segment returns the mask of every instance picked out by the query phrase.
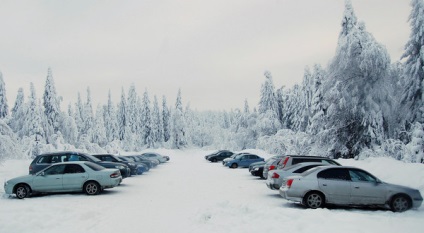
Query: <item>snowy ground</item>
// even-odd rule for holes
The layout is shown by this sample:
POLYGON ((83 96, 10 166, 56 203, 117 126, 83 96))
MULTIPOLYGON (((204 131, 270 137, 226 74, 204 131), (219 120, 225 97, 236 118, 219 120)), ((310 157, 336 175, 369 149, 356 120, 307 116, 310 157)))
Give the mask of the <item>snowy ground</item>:
MULTIPOLYGON (((4 194, 4 190, 0 188, 0 233, 46 233, 50 232, 81 233, 100 232, 104 233, 141 232, 197 232, 201 233, 214 232, 264 232, 268 233, 279 232, 374 232, 406 232, 411 233, 423 231, 424 207, 402 213, 394 213, 390 211, 382 210, 336 208, 311 210, 286 201, 278 196, 278 192, 268 189, 263 181, 250 175, 246 169, 231 169, 223 167, 221 163, 209 163, 203 157, 209 151, 193 150, 185 151, 158 151, 171 157, 170 162, 159 166, 140 176, 131 177, 124 180, 121 186, 107 190, 97 196, 87 196, 83 194, 62 194, 39 196, 20 200, 14 197, 10 198, 4 194)), ((386 158, 374 158, 363 161, 347 160, 338 161, 345 165, 352 165, 366 169, 384 181, 401 184, 417 188, 424 194, 424 164, 407 164, 386 158)), ((27 174, 30 161, 8 160, 0 166, 0 180, 3 181, 19 175, 27 174)), ((269 157, 265 152, 256 151, 260 156, 269 157)))

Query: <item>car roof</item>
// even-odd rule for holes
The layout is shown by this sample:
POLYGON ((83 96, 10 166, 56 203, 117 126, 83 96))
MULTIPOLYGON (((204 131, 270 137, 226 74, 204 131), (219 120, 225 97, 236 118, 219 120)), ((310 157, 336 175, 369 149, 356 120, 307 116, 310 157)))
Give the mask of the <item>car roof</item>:
POLYGON ((84 152, 70 151, 62 151, 58 152, 52 152, 44 153, 37 156, 52 156, 56 155, 69 154, 85 154, 83 155, 88 154, 84 152))

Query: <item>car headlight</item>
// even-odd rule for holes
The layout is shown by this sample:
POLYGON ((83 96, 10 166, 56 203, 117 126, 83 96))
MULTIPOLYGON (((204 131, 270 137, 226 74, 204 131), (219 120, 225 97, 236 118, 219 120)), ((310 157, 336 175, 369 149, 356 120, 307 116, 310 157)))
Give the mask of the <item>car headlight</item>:
POLYGON ((121 165, 117 165, 116 167, 115 165, 115 168, 120 169, 125 169, 125 167, 121 165))
POLYGON ((259 169, 260 168, 256 167, 252 170, 254 171, 258 171, 259 169))
POLYGON ((129 163, 130 166, 135 166, 135 164, 133 163, 129 163))

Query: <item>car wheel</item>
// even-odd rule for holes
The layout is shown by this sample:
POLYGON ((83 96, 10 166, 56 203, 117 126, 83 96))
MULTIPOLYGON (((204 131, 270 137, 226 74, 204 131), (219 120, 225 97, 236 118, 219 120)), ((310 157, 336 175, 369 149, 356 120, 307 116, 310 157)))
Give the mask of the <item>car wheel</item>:
POLYGON ((403 212, 411 208, 411 202, 409 198, 407 196, 403 195, 398 195, 394 197, 393 198, 390 204, 391 210, 394 212, 403 212))
POLYGON ((211 162, 217 162, 217 160, 218 159, 215 158, 211 159, 211 162))
POLYGON ((325 200, 323 195, 317 192, 312 192, 307 194, 306 194, 303 200, 303 203, 306 207, 314 209, 323 207, 325 203, 325 200))
POLYGON ((29 185, 21 184, 16 187, 15 195, 16 193, 17 198, 22 199, 28 197, 29 197, 30 189, 28 186, 29 185))
POLYGON ((231 166, 231 168, 237 168, 238 166, 238 164, 237 163, 233 163, 231 166))
POLYGON ((87 182, 84 186, 84 192, 88 195, 95 195, 99 193, 101 189, 99 184, 98 183, 93 181, 91 181, 87 182))

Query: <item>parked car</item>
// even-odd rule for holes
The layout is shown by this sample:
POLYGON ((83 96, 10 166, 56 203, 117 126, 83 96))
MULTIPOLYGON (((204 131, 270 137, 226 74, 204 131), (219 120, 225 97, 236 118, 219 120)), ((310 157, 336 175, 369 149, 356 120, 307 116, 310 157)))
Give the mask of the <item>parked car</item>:
POLYGON ((336 165, 341 165, 332 159, 327 157, 315 156, 294 155, 285 155, 287 156, 281 158, 277 165, 276 169, 283 169, 284 167, 288 167, 293 165, 295 164, 307 162, 315 162, 328 163, 336 165))
POLYGON ((292 166, 286 167, 282 169, 272 170, 268 172, 268 174, 266 182, 267 187, 273 190, 278 190, 281 186, 285 178, 289 176, 298 175, 301 173, 305 172, 305 171, 318 166, 322 166, 331 165, 327 163, 313 162, 306 162, 304 163, 299 163, 292 166))
POLYGON ((222 160, 222 164, 225 165, 226 162, 230 160, 233 160, 236 156, 244 154, 249 154, 245 152, 241 152, 243 153, 236 153, 227 158, 226 158, 222 160))
POLYGON ((169 156, 168 159, 161 155, 157 153, 151 152, 147 152, 142 154, 139 156, 147 159, 155 159, 159 161, 160 163, 164 163, 168 161, 169 160, 169 156))
POLYGON ((119 169, 123 178, 125 178, 131 175, 129 167, 125 165, 117 163, 101 161, 101 160, 91 155, 84 153, 80 152, 68 151, 59 152, 47 153, 36 156, 29 166, 29 174, 34 174, 43 169, 55 163, 71 161, 89 161, 97 164, 106 168, 115 168, 119 169))
POLYGON ((264 158, 258 156, 253 154, 243 154, 243 153, 236 156, 232 159, 228 160, 223 165, 231 168, 244 167, 249 167, 249 165, 255 162, 264 161, 264 158))
POLYGON ((263 161, 252 163, 249 167, 249 172, 254 176, 259 176, 259 177, 263 178, 263 173, 265 166, 265 164, 270 162, 273 161, 277 161, 283 156, 273 156, 263 161))
POLYGON ((112 162, 123 164, 129 167, 130 169, 131 175, 140 175, 149 170, 147 166, 142 164, 138 164, 131 162, 125 160, 117 156, 110 154, 93 154, 93 156, 103 161, 107 161, 112 162))
POLYGON ((222 160, 231 156, 235 153, 232 152, 227 150, 220 150, 205 156, 205 159, 211 162, 215 162, 222 161, 222 160))
POLYGON ((122 156, 129 159, 133 161, 134 162, 139 163, 146 164, 150 167, 149 168, 157 167, 156 166, 161 163, 158 160, 154 159, 147 159, 138 155, 125 155, 127 156, 122 156))
POLYGON ((297 176, 290 176, 286 178, 286 181, 279 190, 280 195, 284 198, 291 201, 298 202, 309 208, 322 208, 327 204, 357 206, 377 206, 389 208, 395 212, 402 212, 412 208, 417 208, 421 206, 423 199, 419 190, 403 186, 385 183, 366 171, 355 167, 341 166, 319 166, 311 169, 297 176))
POLYGON ((94 163, 86 161, 82 162, 79 161, 75 162, 62 162, 51 165, 35 174, 23 176, 6 181, 4 185, 5 193, 10 195, 15 194, 17 198, 22 199, 36 193, 76 192, 84 192, 88 195, 95 195, 104 189, 116 187, 121 182, 122 178, 119 169, 107 169, 94 163))
POLYGON ((266 161, 266 162, 263 167, 262 171, 261 178, 266 179, 267 179, 269 170, 273 170, 276 169, 277 165, 277 164, 281 159, 282 157, 286 157, 281 155, 282 156, 275 156, 271 157, 269 161, 266 161))

